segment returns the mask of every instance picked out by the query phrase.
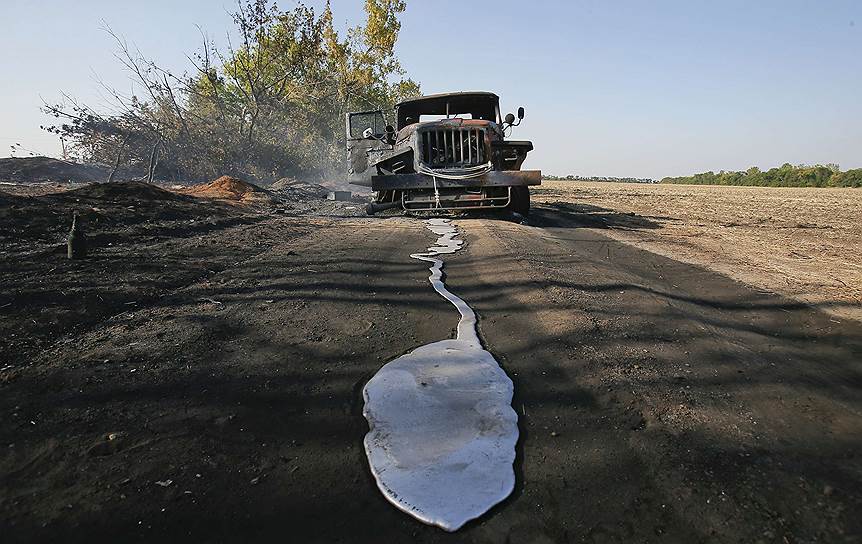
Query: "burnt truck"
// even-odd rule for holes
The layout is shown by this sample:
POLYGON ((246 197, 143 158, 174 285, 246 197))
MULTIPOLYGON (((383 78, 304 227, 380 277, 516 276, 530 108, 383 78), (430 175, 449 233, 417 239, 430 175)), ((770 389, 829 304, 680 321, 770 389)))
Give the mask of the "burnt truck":
POLYGON ((458 92, 424 96, 400 102, 395 108, 395 127, 387 123, 382 110, 346 114, 347 147, 349 158, 349 183, 369 187, 375 192, 375 200, 366 208, 369 215, 391 207, 408 211, 428 211, 506 209, 525 215, 529 213, 530 201, 529 187, 541 184, 541 170, 520 170, 528 152, 533 149, 532 141, 506 140, 513 127, 519 125, 524 116, 524 109, 519 107, 517 117, 511 113, 501 117, 498 95, 488 92, 458 92))

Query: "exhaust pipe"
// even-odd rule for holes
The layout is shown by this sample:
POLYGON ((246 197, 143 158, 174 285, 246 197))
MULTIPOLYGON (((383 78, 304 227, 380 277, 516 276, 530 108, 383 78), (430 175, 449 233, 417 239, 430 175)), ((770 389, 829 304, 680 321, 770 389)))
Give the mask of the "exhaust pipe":
POLYGON ((373 215, 378 212, 397 207, 401 206, 401 201, 394 201, 396 202, 380 203, 369 203, 366 207, 366 213, 369 215, 373 215))

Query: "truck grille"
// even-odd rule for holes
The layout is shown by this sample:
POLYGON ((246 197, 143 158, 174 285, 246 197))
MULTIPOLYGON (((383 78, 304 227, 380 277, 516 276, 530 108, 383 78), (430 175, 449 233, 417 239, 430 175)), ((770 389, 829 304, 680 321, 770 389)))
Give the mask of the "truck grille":
POLYGON ((481 128, 460 128, 450 129, 427 130, 420 133, 420 137, 422 161, 426 166, 437 169, 441 168, 462 167, 480 165, 487 162, 485 147, 485 130, 481 128))

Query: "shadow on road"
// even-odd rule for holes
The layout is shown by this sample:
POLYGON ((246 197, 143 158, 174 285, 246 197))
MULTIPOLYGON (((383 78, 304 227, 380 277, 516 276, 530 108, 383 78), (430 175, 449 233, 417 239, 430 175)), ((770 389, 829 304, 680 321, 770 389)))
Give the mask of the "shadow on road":
MULTIPOLYGON (((749 287, 707 269, 673 260, 609 239, 594 229, 566 230, 589 225, 592 215, 601 215, 603 225, 629 221, 605 210, 578 206, 564 212, 540 205, 530 225, 548 227, 547 235, 535 236, 535 229, 480 227, 466 230, 470 252, 447 260, 448 287, 470 303, 480 316, 481 336, 515 382, 516 404, 527 441, 521 446, 523 489, 487 523, 514 524, 517 537, 542 535, 552 541, 580 540, 609 542, 652 541, 656 536, 673 541, 733 541, 830 539, 840 534, 858 534, 862 526, 850 514, 862 496, 858 450, 862 445, 862 324, 836 319, 818 308, 749 287)), ((637 219, 623 228, 661 228, 657 221, 637 219)))
POLYGON ((532 208, 528 224, 541 227, 573 228, 621 229, 630 230, 657 229, 662 228, 662 221, 669 221, 673 218, 661 217, 643 216, 632 213, 621 212, 588 204, 556 202, 552 203, 537 203, 532 208))

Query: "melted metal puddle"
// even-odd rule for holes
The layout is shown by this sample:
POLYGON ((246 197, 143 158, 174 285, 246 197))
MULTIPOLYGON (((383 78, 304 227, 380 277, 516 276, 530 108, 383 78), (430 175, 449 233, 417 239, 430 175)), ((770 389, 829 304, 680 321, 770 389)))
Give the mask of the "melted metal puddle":
POLYGON ((452 532, 484 513, 511 494, 515 481, 513 466, 518 435, 517 416, 511 405, 514 385, 490 353, 482 348, 476 329, 476 314, 464 301, 447 290, 442 278, 443 261, 436 256, 453 253, 461 248, 463 241, 455 239, 458 230, 446 219, 426 220, 426 227, 439 236, 433 247, 410 257, 432 263, 429 280, 436 291, 454 305, 461 314, 456 339, 447 339, 422 346, 386 364, 366 385, 363 391, 365 403, 363 414, 371 427, 363 442, 372 472, 382 493, 395 506, 422 521, 452 532))

